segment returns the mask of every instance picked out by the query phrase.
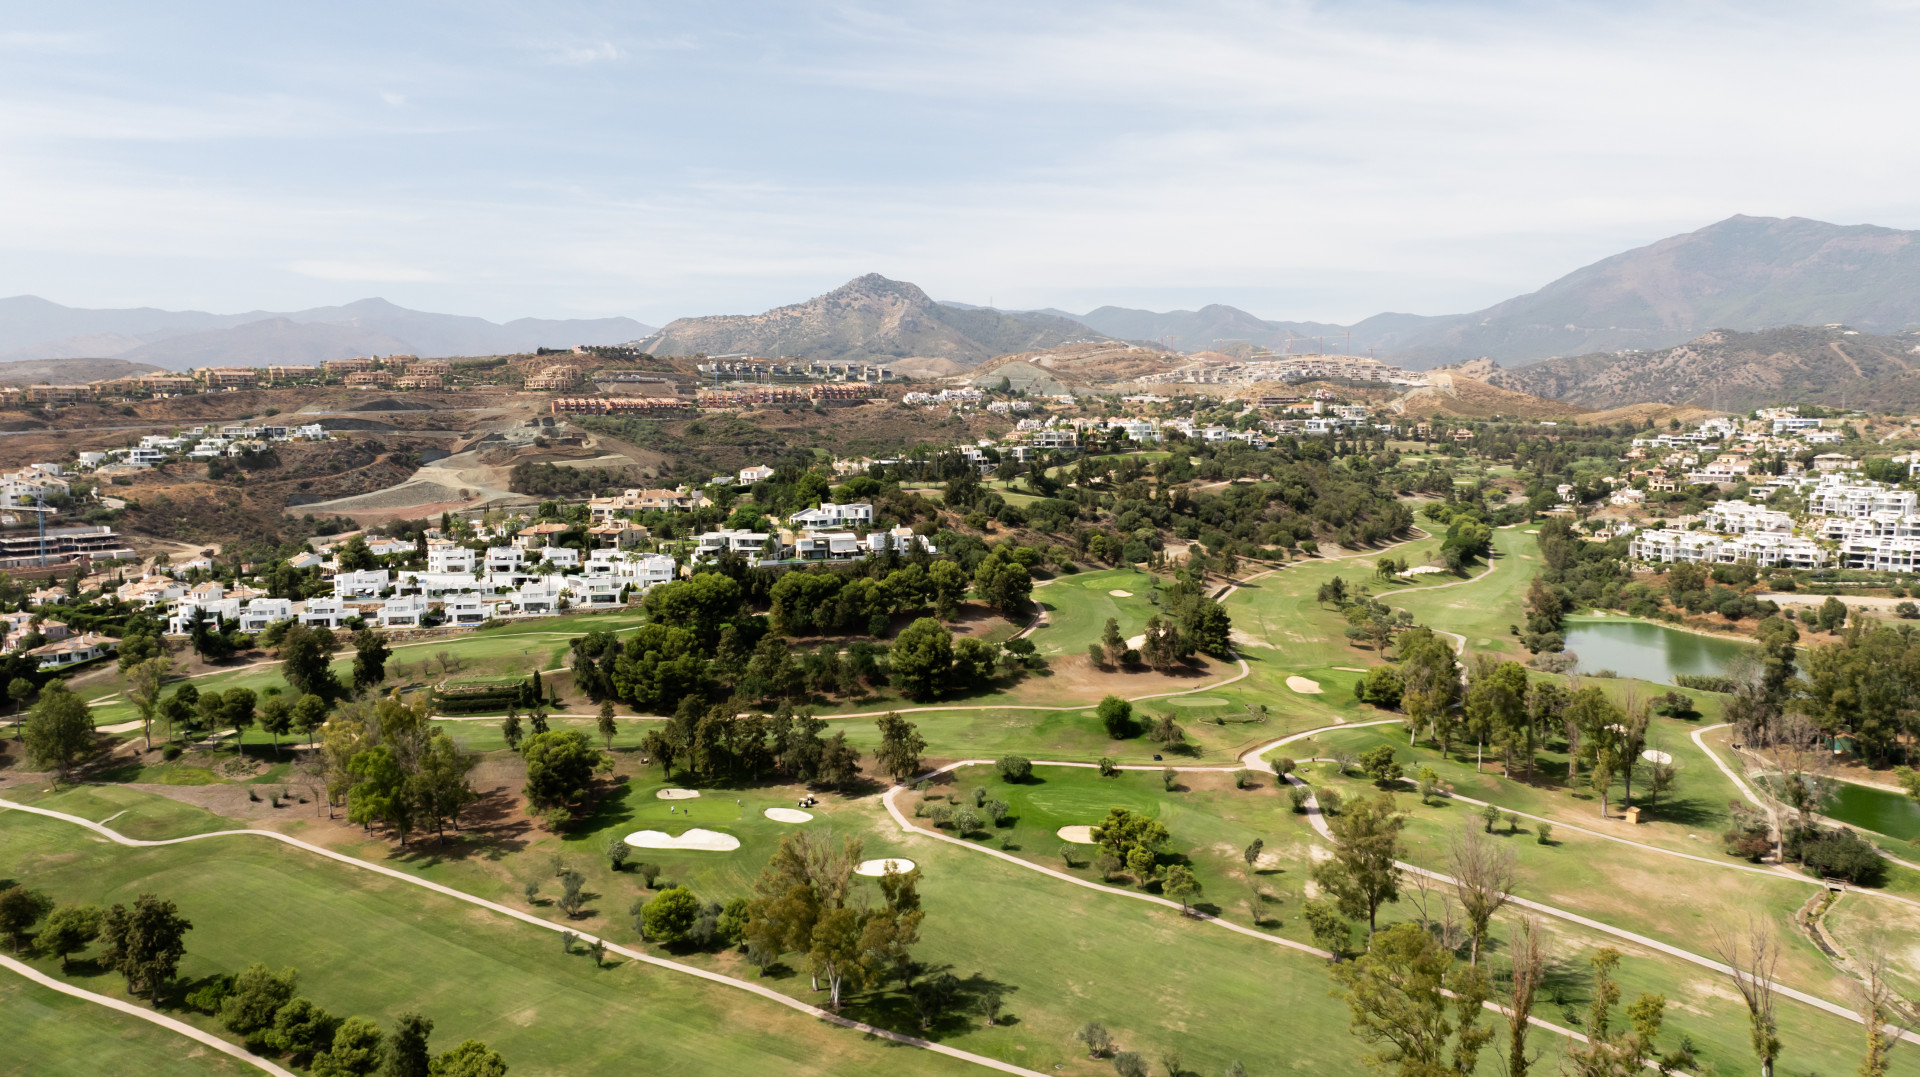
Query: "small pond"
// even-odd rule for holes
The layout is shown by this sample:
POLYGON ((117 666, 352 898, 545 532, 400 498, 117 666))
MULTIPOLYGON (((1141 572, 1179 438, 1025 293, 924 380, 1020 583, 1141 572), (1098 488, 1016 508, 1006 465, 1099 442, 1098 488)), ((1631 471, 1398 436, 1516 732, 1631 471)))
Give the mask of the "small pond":
POLYGON ((1920 806, 1904 794, 1841 781, 1836 798, 1822 813, 1837 821, 1902 840, 1911 840, 1920 836, 1920 806))
POLYGON ((1578 672, 1590 673, 1599 670, 1611 670, 1623 676, 1672 685, 1675 674, 1721 675, 1731 661, 1749 650, 1747 645, 1728 640, 1718 639, 1630 618, 1568 618, 1563 626, 1567 650, 1579 656, 1578 672))

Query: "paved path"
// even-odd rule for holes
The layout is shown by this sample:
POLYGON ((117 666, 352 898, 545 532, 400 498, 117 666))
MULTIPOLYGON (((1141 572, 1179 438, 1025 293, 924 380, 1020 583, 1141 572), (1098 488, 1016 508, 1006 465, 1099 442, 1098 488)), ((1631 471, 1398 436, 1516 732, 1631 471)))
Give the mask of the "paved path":
MULTIPOLYGON (((13 809, 76 824, 125 846, 156 847, 224 837, 253 836, 274 840, 344 864, 418 886, 546 930, 573 933, 581 942, 591 945, 596 938, 564 924, 556 923, 407 873, 318 846, 278 832, 254 829, 228 830, 162 840, 141 840, 127 837, 99 823, 65 813, 0 799, 0 809, 13 809)), ((1037 1071, 841 1016, 764 986, 634 950, 603 939, 608 950, 636 961, 745 991, 826 1022, 892 1042, 928 1050, 1005 1073, 1045 1077, 1037 1071)), ((295 1076, 275 1067, 276 1075, 295 1076)))
MULTIPOLYGON (((1736 973, 1730 966, 1640 934, 1626 930, 1556 907, 1509 895, 1511 905, 1551 916, 1620 938, 1731 977, 1736 973)), ((1856 1023, 1865 1023, 1854 1010, 1777 982, 1773 986, 1779 994, 1856 1023)), ((1331 832, 1311 791, 1307 803, 1309 821, 1322 836, 1331 840, 1331 832)), ((1404 862, 1395 862, 1400 870, 1450 885, 1457 884, 1452 877, 1404 862)), ((1920 1036, 1889 1025, 1885 1030, 1891 1035, 1920 1044, 1920 1036)), ((1289 774, 1286 780, 1295 785, 1309 788, 1304 781, 1289 774)))
POLYGON ((269 1060, 254 1055, 237 1045, 182 1021, 120 999, 82 989, 63 982, 11 957, 0 955, 0 965, 49 989, 115 1010, 166 1028, 277 1077, 296 1077, 296 1075, 269 1060))

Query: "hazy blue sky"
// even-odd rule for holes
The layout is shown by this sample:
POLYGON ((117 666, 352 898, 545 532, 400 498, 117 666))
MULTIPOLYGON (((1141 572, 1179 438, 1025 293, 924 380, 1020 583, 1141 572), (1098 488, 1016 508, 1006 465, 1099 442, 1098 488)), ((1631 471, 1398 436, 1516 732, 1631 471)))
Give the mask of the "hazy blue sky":
POLYGON ((869 270, 919 283, 936 297, 1011 307, 1233 303, 1268 317, 1349 319, 1386 309, 1442 314, 1486 305, 1613 252, 1741 212, 1920 228, 1920 144, 1913 123, 1920 9, 1911 4, 1486 3, 1314 4, 492 4, 11 4, 0 42, 0 294, 32 293, 72 305, 290 309, 380 295, 409 306, 496 318, 627 314, 656 324, 677 315, 753 311, 807 297, 869 270))

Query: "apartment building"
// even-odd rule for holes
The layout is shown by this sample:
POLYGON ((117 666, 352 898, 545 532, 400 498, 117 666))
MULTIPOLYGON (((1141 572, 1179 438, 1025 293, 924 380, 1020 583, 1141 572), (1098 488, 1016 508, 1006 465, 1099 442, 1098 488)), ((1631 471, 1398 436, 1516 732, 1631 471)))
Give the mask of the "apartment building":
POLYGON ((802 511, 788 517, 789 524, 799 529, 812 531, 856 527, 870 527, 873 521, 873 506, 869 503, 858 503, 844 504, 824 503, 818 507, 802 511))
POLYGON ((1914 512, 1920 496, 1912 491, 1896 489, 1870 483, 1847 483, 1840 475, 1823 477, 1820 483, 1807 493, 1807 512, 1814 515, 1862 517, 1881 511, 1892 511, 1902 515, 1914 512))
POLYGON ((1736 535, 1724 535, 1708 532, 1651 530, 1638 533, 1629 543, 1629 559, 1645 563, 1747 563, 1762 567, 1821 568, 1827 562, 1827 552, 1810 539, 1773 532, 1760 532, 1736 535))

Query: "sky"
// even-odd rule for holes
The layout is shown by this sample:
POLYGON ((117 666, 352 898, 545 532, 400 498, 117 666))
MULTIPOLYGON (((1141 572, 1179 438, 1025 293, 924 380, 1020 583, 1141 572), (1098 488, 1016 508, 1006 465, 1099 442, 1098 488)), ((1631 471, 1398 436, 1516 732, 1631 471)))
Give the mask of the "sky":
POLYGON ((0 46, 0 294, 35 294, 68 305, 286 311, 378 295, 409 307, 492 318, 630 316, 657 326, 676 316, 753 312, 816 295, 867 271, 916 282, 936 298, 1011 308, 1232 304, 1269 318, 1351 321, 1386 309, 1438 315, 1486 307, 1607 255, 1741 213, 1920 228, 1920 139, 1910 138, 1920 3, 1601 3, 928 3, 459 3, 9 5, 0 46))

